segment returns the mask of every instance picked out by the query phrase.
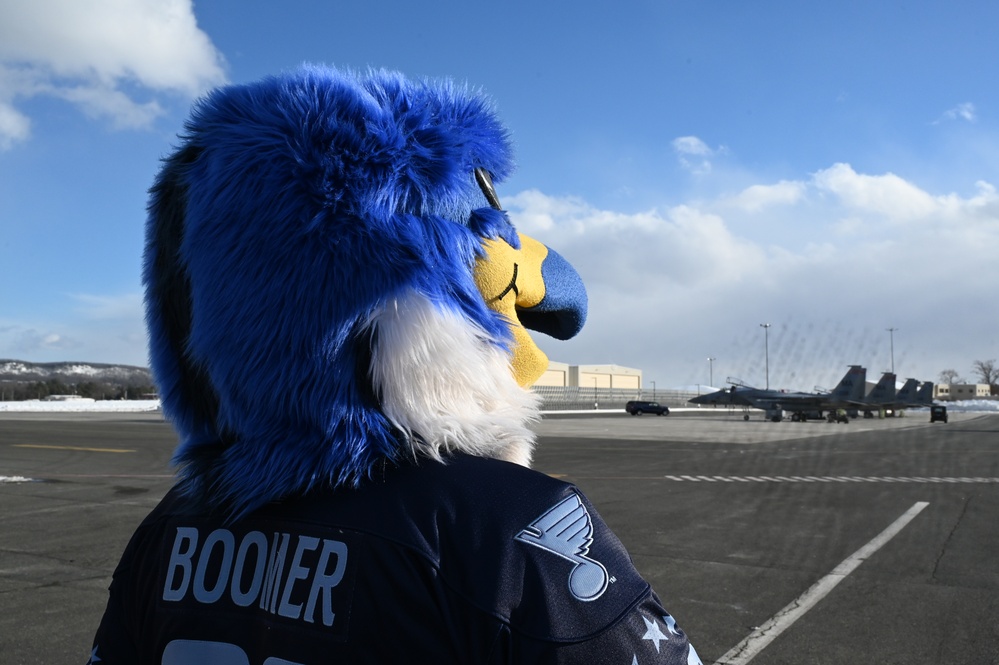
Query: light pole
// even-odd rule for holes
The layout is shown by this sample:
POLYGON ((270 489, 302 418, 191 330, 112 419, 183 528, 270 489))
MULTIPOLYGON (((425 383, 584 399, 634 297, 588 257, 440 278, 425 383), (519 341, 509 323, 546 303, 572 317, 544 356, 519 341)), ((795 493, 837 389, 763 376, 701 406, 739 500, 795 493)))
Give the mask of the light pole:
POLYGON ((655 401, 656 397, 656 382, 657 381, 653 380, 651 381, 653 388, 653 401, 655 401))
POLYGON ((893 375, 895 373, 894 358, 893 337, 893 333, 899 328, 891 327, 886 329, 890 333, 891 353, 891 371, 893 375))
POLYGON ((760 326, 764 328, 765 332, 765 336, 766 380, 766 389, 769 390, 769 362, 768 339, 768 334, 771 323, 761 323, 760 326))
POLYGON ((713 380, 713 361, 717 359, 714 357, 708 357, 707 359, 709 363, 709 386, 714 387, 713 380))

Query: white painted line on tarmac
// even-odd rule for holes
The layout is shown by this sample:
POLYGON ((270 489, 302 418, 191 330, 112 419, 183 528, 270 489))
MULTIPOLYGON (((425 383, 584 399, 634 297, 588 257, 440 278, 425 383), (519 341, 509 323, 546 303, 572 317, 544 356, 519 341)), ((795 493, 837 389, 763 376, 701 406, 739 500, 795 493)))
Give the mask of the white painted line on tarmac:
POLYGON ((766 622, 757 628, 745 639, 722 656, 714 665, 746 665, 777 637, 833 590, 841 582, 862 563, 880 549, 896 535, 930 503, 918 501, 907 511, 881 533, 841 563, 832 571, 816 583, 766 622))
MULTIPOLYGON (((949 484, 968 483, 976 483, 999 484, 999 477, 948 477, 944 478, 912 477, 889 477, 829 476, 825 477, 807 476, 688 476, 665 475, 663 479, 678 482, 724 482, 793 483, 889 483, 945 483, 949 484)), ((616 478, 645 478, 634 476, 619 476, 616 478)), ((587 478, 603 478, 604 476, 584 476, 587 478)))

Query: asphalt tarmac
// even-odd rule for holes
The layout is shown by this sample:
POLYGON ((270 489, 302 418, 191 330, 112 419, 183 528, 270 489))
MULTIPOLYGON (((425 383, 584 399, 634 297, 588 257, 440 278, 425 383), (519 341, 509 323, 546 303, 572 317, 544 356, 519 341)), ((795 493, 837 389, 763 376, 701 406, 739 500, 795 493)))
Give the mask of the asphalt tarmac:
MULTIPOLYGON (((856 420, 848 424, 770 422, 726 412, 653 417, 601 416, 544 419, 539 425, 535 468, 578 484, 629 549, 637 565, 692 640, 705 664, 999 663, 999 415, 953 414, 950 424, 929 424, 926 413, 891 419, 856 420)), ((176 440, 171 428, 155 414, 7 414, 0 417, 0 495, 0 664, 85 663, 104 605, 110 576, 133 529, 173 483, 168 462, 176 440)))

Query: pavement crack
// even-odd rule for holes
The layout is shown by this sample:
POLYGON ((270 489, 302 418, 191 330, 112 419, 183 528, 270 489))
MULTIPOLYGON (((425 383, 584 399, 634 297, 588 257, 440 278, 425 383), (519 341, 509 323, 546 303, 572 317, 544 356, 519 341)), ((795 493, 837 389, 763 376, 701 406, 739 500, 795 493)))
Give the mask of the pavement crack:
POLYGON ((951 529, 942 545, 934 563, 933 569, 931 575, 932 582, 936 583, 938 570, 943 558, 947 552, 950 544, 967 513, 972 497, 970 494, 963 503, 961 512, 951 529))

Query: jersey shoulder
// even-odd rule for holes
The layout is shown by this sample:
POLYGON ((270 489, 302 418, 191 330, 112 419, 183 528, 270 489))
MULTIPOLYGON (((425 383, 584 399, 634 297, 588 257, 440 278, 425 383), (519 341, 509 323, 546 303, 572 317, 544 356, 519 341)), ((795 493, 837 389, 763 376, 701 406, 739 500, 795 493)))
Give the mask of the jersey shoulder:
POLYGON ((460 457, 434 469, 437 488, 448 488, 431 501, 444 512, 446 534, 438 523, 441 574, 463 586, 478 606, 487 606, 515 632, 536 639, 551 641, 576 641, 588 639, 616 624, 650 589, 635 569, 629 554, 583 493, 575 485, 517 465, 482 458, 460 457))

